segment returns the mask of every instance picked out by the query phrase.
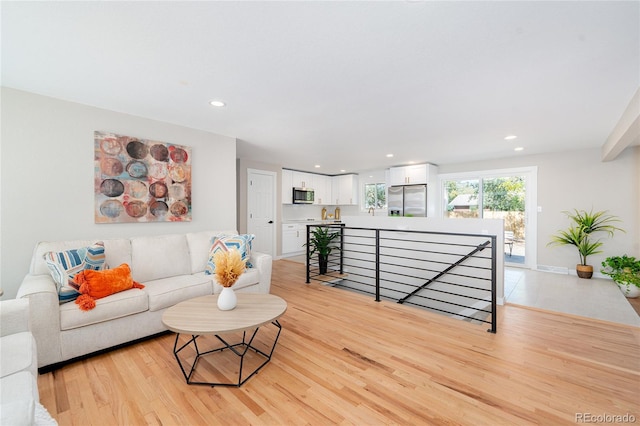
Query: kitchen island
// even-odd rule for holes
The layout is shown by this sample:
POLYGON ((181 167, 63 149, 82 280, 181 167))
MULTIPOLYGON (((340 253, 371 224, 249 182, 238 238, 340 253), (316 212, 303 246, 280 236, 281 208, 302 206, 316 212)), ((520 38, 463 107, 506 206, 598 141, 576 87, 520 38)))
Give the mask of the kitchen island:
MULTIPOLYGON (((504 224, 502 219, 452 219, 421 217, 362 216, 342 216, 342 221, 347 228, 384 229, 402 231, 424 231, 440 233, 448 233, 496 236, 497 255, 496 260, 496 280, 497 304, 504 304, 504 258, 502 254, 502 249, 504 245, 504 224)), ((416 243, 407 242, 407 248, 411 245, 416 243)), ((397 235, 402 236, 401 232, 397 235)))

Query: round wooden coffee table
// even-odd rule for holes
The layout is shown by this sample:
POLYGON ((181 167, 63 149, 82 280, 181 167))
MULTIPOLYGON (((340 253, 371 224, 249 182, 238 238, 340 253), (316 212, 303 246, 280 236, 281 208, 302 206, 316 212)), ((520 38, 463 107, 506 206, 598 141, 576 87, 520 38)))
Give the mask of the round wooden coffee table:
POLYGON ((188 384, 215 386, 239 386, 243 384, 269 362, 275 348, 282 328, 277 319, 285 313, 287 306, 286 301, 279 297, 271 294, 237 293, 237 306, 233 310, 222 311, 217 308, 217 301, 218 295, 211 295, 199 297, 181 302, 169 308, 163 313, 162 322, 168 329, 177 333, 174 345, 174 355, 188 384), (199 360, 203 356, 217 352, 221 352, 227 349, 240 358, 240 364, 237 382, 207 382, 193 381, 192 378, 199 360), (270 350, 264 351, 254 346, 253 343, 261 326, 274 325, 278 330, 270 350), (243 369, 244 359, 250 349, 263 358, 263 362, 254 369, 250 374, 243 376, 243 369), (198 349, 197 339, 203 335, 213 335, 222 343, 221 347, 203 352, 198 349), (191 367, 179 357, 179 353, 187 347, 193 347, 196 355, 191 367), (242 331, 242 341, 235 343, 229 343, 220 335, 242 331), (185 343, 179 345, 180 334, 187 334, 192 336, 185 343))

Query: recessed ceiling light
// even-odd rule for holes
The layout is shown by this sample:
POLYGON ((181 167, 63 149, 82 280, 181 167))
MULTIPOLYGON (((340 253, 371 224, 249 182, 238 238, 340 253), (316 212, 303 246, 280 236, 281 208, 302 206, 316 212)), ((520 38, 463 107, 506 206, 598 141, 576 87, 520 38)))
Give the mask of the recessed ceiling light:
POLYGON ((509 135, 504 138, 506 140, 513 140, 517 138, 517 136, 515 135, 509 135))
POLYGON ((347 171, 345 169, 341 169, 340 172, 344 172, 343 173, 347 171))
POLYGON ((318 165, 313 166, 316 168, 320 168, 322 166, 318 165))
POLYGON ((212 100, 211 102, 210 100, 210 105, 217 107, 224 107, 226 104, 224 102, 217 100, 212 100))
POLYGON ((386 156, 387 158, 391 158, 395 155, 391 154, 387 154, 386 156))
POLYGON ((514 148, 514 151, 523 151, 524 149, 524 147, 518 147, 514 148))

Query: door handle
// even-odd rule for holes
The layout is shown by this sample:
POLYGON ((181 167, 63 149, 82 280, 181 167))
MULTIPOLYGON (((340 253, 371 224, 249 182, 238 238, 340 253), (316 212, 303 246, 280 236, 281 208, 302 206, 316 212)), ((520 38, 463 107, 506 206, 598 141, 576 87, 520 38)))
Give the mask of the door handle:
POLYGON ((269 220, 271 221, 268 221, 268 224, 273 224, 273 220, 269 220))

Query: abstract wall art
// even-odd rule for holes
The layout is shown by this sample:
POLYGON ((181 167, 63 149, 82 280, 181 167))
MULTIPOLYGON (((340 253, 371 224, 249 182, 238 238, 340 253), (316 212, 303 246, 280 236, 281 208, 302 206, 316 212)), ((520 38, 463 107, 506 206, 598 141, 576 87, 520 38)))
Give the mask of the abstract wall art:
POLYGON ((94 167, 95 171, 95 223, 183 222, 191 220, 191 149, 185 146, 98 131, 94 132, 95 145, 94 167))

